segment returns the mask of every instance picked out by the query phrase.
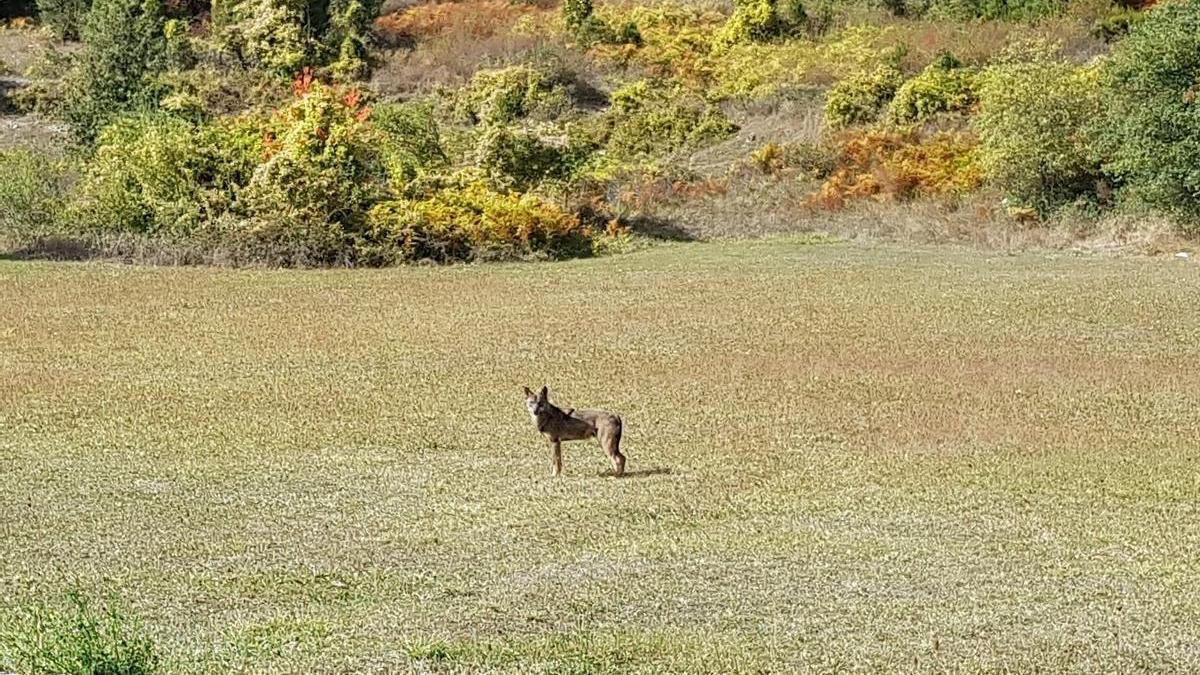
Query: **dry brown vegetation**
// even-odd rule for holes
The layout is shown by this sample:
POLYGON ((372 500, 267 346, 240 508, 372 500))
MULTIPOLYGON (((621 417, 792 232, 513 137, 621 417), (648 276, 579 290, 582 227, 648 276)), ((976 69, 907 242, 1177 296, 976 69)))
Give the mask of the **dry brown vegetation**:
POLYGON ((389 51, 372 78, 371 85, 384 95, 409 95, 428 92, 439 86, 461 85, 480 69, 519 61, 538 49, 553 45, 559 42, 543 27, 557 17, 555 10, 530 4, 500 0, 485 0, 468 2, 432 2, 414 5, 396 13, 382 16, 375 23, 375 32, 379 41, 389 51))

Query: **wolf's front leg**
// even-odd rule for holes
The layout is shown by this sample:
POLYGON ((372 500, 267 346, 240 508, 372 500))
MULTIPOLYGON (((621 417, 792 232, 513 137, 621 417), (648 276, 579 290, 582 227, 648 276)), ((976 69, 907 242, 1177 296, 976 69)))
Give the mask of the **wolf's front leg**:
POLYGON ((551 439, 550 443, 552 451, 552 476, 558 477, 562 471, 562 463, 561 442, 556 439, 551 439))

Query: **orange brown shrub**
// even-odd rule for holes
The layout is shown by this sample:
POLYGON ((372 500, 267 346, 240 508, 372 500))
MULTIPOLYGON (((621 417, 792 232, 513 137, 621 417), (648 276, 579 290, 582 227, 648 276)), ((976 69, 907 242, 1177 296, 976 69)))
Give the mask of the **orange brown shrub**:
POLYGON ((842 208, 848 201, 867 198, 885 201, 897 201, 923 197, 944 197, 964 194, 980 187, 983 181, 983 172, 978 162, 978 141, 972 135, 961 132, 943 132, 927 135, 912 131, 870 129, 848 132, 838 137, 837 168, 807 201, 812 205, 830 209, 842 208))

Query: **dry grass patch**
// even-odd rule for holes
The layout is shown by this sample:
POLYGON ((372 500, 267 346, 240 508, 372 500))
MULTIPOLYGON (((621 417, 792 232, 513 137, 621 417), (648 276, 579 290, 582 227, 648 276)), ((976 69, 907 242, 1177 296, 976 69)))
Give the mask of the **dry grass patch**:
MULTIPOLYGON (((440 86, 455 86, 463 84, 478 70, 518 62, 537 50, 558 47, 559 39, 550 28, 558 18, 556 10, 530 4, 497 0, 473 0, 464 2, 433 2, 414 5, 375 20, 374 32, 381 43, 391 48, 372 75, 371 86, 385 95, 408 95, 426 93, 440 86)), ((582 61, 582 54, 574 54, 573 61, 582 61)))
POLYGON ((59 590, 68 577, 120 592, 166 653, 190 672, 356 671, 577 672, 1113 671, 1192 672, 1200 667, 1200 520, 1196 516, 1200 389, 1188 365, 1200 358, 1200 268, 1190 261, 987 254, 772 241, 664 246, 628 256, 555 264, 360 271, 267 272, 65 264, 0 263, 0 453, 7 489, 0 491, 0 612, 59 590), (632 478, 605 479, 603 454, 584 443, 568 446, 565 478, 549 479, 549 456, 521 407, 520 385, 544 382, 562 404, 608 407, 623 414, 632 478))

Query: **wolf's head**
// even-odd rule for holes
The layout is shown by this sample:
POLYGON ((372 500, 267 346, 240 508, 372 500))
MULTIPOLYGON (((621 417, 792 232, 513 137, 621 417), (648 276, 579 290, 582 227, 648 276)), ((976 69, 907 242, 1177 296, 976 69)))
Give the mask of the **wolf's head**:
POLYGON ((528 411, 532 418, 536 421, 539 414, 543 414, 548 411, 549 407, 548 394, 548 388, 544 385, 539 392, 535 393, 527 387, 523 388, 526 395, 526 406, 528 411))

